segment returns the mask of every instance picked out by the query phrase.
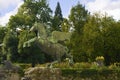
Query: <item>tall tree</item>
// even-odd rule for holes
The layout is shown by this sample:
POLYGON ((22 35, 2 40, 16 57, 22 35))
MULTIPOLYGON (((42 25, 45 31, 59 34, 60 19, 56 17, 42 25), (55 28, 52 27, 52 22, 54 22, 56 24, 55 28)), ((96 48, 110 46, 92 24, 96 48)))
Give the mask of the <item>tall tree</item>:
POLYGON ((24 4, 22 5, 21 6, 18 11, 18 12, 15 16, 11 16, 9 23, 8 22, 9 28, 10 28, 14 30, 15 31, 17 27, 19 27, 24 28, 24 29, 29 27, 30 28, 36 21, 39 22, 46 23, 50 21, 51 19, 52 11, 49 7, 49 3, 48 5, 47 0, 36 0, 38 1, 34 0, 24 0, 24 4))
POLYGON ((119 46, 120 40, 119 39, 120 35, 119 37, 120 31, 120 29, 119 22, 115 22, 115 20, 111 17, 106 17, 106 16, 102 18, 102 24, 103 32, 102 30, 103 34, 102 34, 104 42, 103 51, 105 59, 105 61, 106 65, 110 65, 110 63, 119 62, 120 60, 118 57, 120 56, 120 50, 119 52, 120 48, 120 44, 119 46))
POLYGON ((72 29, 73 29, 73 33, 71 38, 69 47, 73 54, 76 59, 77 62, 78 60, 82 53, 81 54, 82 50, 81 47, 82 49, 82 40, 83 28, 85 24, 87 21, 88 16, 89 14, 87 10, 86 11, 85 7, 83 7, 79 2, 76 6, 72 7, 69 17, 69 19, 73 26, 72 29))
MULTIPOLYGON (((5 55, 8 55, 8 58, 13 59, 13 58, 11 58, 13 55, 12 54, 17 54, 16 52, 12 52, 13 50, 16 50, 17 51, 17 46, 18 46, 19 50, 23 50, 22 52, 25 53, 24 55, 23 54, 21 55, 21 54, 18 54, 19 56, 22 56, 20 58, 23 59, 25 57, 25 55, 28 56, 28 54, 31 56, 33 54, 31 53, 31 55, 29 53, 31 52, 29 52, 30 51, 32 52, 31 50, 31 48, 26 49, 25 51, 28 51, 28 52, 24 52, 24 49, 22 49, 21 47, 18 46, 19 44, 20 46, 24 46, 22 45, 24 43, 23 41, 25 40, 22 37, 19 37, 19 42, 21 42, 21 43, 19 43, 17 42, 17 43, 15 43, 15 45, 14 44, 7 45, 7 43, 11 43, 13 41, 8 39, 13 39, 14 42, 14 38, 17 38, 18 36, 17 37, 13 37, 16 36, 17 33, 17 30, 15 30, 19 28, 23 30, 27 30, 31 28, 31 26, 33 26, 34 23, 36 22, 41 22, 46 24, 51 21, 51 15, 53 15, 51 14, 52 13, 52 10, 49 8, 49 4, 47 3, 47 0, 24 0, 24 2, 23 5, 21 5, 21 7, 19 8, 18 13, 15 16, 11 16, 9 22, 8 22, 8 27, 10 29, 10 31, 12 31, 12 33, 13 35, 11 36, 11 35, 9 35, 9 38, 7 38, 8 37, 8 35, 6 35, 7 37, 5 38, 4 43, 6 44, 3 46, 3 51, 5 55), (10 48, 14 45, 15 47, 11 49, 10 48), (23 40, 21 40, 22 38, 23 40), (9 51, 11 51, 9 52, 9 51), (8 53, 10 53, 8 54, 8 53), (21 41, 22 41, 22 42, 21 41), (16 49, 15 48, 16 48, 16 49), (9 50, 8 49, 9 49, 9 50), (27 55, 26 54, 27 54, 27 55)), ((35 52, 35 46, 33 51, 35 52)), ((23 34, 23 35, 26 35, 26 33, 23 34)), ((27 39, 26 37, 22 36, 27 39)), ((27 61, 29 61, 29 59, 27 61)), ((34 58, 33 60, 35 60, 34 58)), ((19 58, 16 58, 19 59, 19 58)), ((21 34, 21 33, 20 33, 21 34)), ((17 40, 17 39, 16 39, 17 40)), ((38 52, 39 53, 39 52, 38 52)), ((37 53, 36 53, 37 54, 37 53)))
POLYGON ((17 60, 18 56, 17 47, 18 43, 18 39, 16 35, 15 37, 15 35, 12 31, 8 31, 4 38, 3 42, 4 44, 2 47, 3 58, 8 60, 15 61, 17 60))
POLYGON ((2 52, 3 40, 7 31, 7 28, 5 27, 0 26, 0 61, 2 58, 2 52))
POLYGON ((88 55, 90 61, 94 61, 97 56, 103 56, 103 45, 104 45, 103 41, 104 43, 102 33, 101 20, 101 16, 100 18, 99 14, 95 14, 95 15, 90 16, 87 23, 84 25, 83 32, 82 45, 83 47, 82 48, 84 52, 88 55))
POLYGON ((7 28, 5 27, 0 27, 0 45, 2 43, 5 35, 7 31, 7 28))
POLYGON ((63 20, 63 17, 61 9, 60 4, 58 1, 57 4, 54 17, 59 17, 60 20, 63 20))
POLYGON ((55 14, 52 22, 52 26, 53 30, 61 31, 61 24, 63 20, 62 9, 61 11, 60 3, 58 1, 57 4, 55 11, 55 14))
POLYGON ((117 57, 120 57, 120 47, 119 43, 120 43, 119 39, 120 29, 119 22, 115 22, 115 20, 111 17, 110 17, 106 15, 97 14, 90 16, 87 23, 85 25, 83 29, 83 34, 82 43, 84 52, 88 55, 89 55, 90 60, 94 61, 97 56, 104 56, 105 58, 105 63, 106 65, 110 65, 110 63, 119 62, 120 59, 117 57))
POLYGON ((70 32, 70 29, 71 25, 69 21, 67 20, 69 19, 64 18, 64 19, 61 25, 61 30, 64 32, 70 32))

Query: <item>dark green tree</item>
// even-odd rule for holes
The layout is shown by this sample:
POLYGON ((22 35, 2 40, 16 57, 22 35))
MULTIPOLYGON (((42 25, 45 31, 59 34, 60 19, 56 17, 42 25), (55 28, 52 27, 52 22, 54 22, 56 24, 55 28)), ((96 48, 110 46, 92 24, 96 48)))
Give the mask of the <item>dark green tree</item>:
POLYGON ((8 31, 5 36, 3 42, 4 45, 2 47, 3 59, 11 60, 12 61, 16 62, 18 57, 19 57, 17 50, 18 40, 17 36, 11 31, 8 31))
POLYGON ((81 55, 85 53, 82 51, 82 39, 83 35, 82 37, 83 33, 83 28, 85 24, 87 21, 88 16, 89 14, 87 10, 86 10, 84 6, 82 6, 79 2, 76 6, 72 7, 69 17, 69 19, 72 24, 72 28, 73 30, 72 35, 69 46, 68 46, 72 52, 74 56, 75 61, 80 61, 80 57, 81 57, 83 56, 81 55))
POLYGON ((22 4, 21 6, 18 11, 18 12, 15 16, 11 16, 10 21, 8 23, 9 28, 14 30, 15 32, 16 28, 20 27, 18 28, 25 28, 23 29, 30 28, 36 21, 38 22, 47 23, 51 21, 52 10, 49 8, 49 3, 48 5, 47 0, 36 0, 38 1, 34 0, 24 0, 23 6, 22 4))
POLYGON ((106 15, 96 14, 91 16, 90 16, 87 23, 85 25, 83 29, 83 36, 82 40, 83 46, 82 48, 84 51, 88 56, 91 61, 94 61, 97 56, 104 56, 105 60, 105 64, 108 65, 110 65, 110 63, 119 62, 119 58, 118 57, 120 56, 119 51, 120 46, 119 43, 119 36, 120 32, 119 31, 120 29, 119 22, 116 22, 113 18, 106 15))
MULTIPOLYGON (((16 37, 20 36, 16 34, 18 34, 17 28, 19 28, 23 30, 22 34, 23 36, 21 37, 19 37, 19 43, 15 45, 19 47, 18 48, 19 53, 23 53, 21 54, 17 54, 21 57, 15 59, 18 59, 19 62, 25 62, 24 59, 27 56, 29 56, 34 57, 35 55, 33 56, 34 52, 37 53, 35 54, 40 53, 35 51, 36 50, 34 47, 33 53, 31 53, 32 48, 23 49, 23 47, 22 49, 24 41, 28 41, 26 40, 31 39, 32 36, 33 39, 33 35, 31 34, 27 35, 30 36, 29 38, 25 37, 27 36, 25 35, 29 33, 25 33, 24 30, 27 30, 31 28, 35 22, 41 22, 47 24, 49 22, 50 22, 52 13, 51 9, 50 9, 48 4, 47 1, 48 0, 24 0, 24 2, 19 9, 18 12, 15 16, 11 16, 9 21, 8 24, 8 28, 11 29, 9 30, 13 32, 11 33, 18 36, 16 37)), ((8 54, 6 49, 5 47, 7 46, 4 46, 3 50, 5 55, 8 54), (7 52, 5 52, 6 50, 7 52)), ((26 62, 31 62, 30 59, 31 58, 27 58, 26 62)), ((10 60, 12 55, 11 54, 11 53, 7 56, 10 56, 10 60)), ((10 41, 8 40, 7 40, 5 44, 6 44, 10 41)), ((32 59, 33 61, 36 59, 32 59)), ((21 33, 19 33, 20 35, 21 36, 21 33)), ((16 50, 17 52, 17 49, 13 49, 16 50)), ((6 47, 9 48, 9 46, 6 47)), ((41 58, 42 59, 40 56, 39 59, 41 58)), ((13 52, 12 54, 14 54, 13 52)))
POLYGON ((120 43, 119 39, 120 35, 119 37, 120 31, 120 29, 119 22, 117 22, 111 17, 106 17, 106 16, 102 18, 102 24, 101 22, 103 30, 102 32, 104 32, 102 34, 104 42, 103 51, 105 59, 105 61, 106 65, 110 65, 110 63, 112 63, 119 62, 120 60, 118 57, 120 56, 120 50, 119 52, 120 48, 119 42, 120 43))
POLYGON ((5 35, 7 31, 7 28, 5 27, 0 27, 0 45, 2 43, 5 35))
POLYGON ((61 3, 57 2, 57 6, 56 7, 54 16, 52 22, 52 29, 53 27, 52 31, 53 30, 61 31, 61 24, 63 20, 62 10, 61 9, 60 4, 61 3))
POLYGON ((3 40, 7 31, 7 28, 2 26, 0 26, 0 61, 2 58, 2 52, 3 40))
POLYGON ((61 25, 61 31, 66 32, 70 32, 70 29, 71 25, 69 21, 67 20, 69 19, 64 18, 64 19, 61 25))
POLYGON ((83 46, 82 49, 88 56, 88 57, 90 61, 94 61, 97 56, 103 56, 103 50, 104 42, 102 34, 101 19, 101 18, 98 14, 94 14, 96 15, 89 16, 88 22, 84 25, 83 31, 82 46, 83 46))

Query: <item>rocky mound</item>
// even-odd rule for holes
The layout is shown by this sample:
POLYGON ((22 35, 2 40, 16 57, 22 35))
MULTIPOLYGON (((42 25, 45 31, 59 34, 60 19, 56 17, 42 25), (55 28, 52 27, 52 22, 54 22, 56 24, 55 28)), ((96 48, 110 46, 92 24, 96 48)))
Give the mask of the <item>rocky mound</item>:
POLYGON ((31 68, 27 70, 26 70, 24 79, 22 80, 66 80, 61 76, 62 74, 62 73, 60 69, 58 68, 52 68, 38 67, 33 67, 35 68, 31 68))

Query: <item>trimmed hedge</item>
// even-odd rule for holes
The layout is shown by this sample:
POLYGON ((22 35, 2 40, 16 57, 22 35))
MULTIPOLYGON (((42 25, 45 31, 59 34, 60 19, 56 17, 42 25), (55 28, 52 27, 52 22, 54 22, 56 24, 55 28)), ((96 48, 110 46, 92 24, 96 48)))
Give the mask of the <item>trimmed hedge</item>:
POLYGON ((26 69, 31 67, 31 64, 28 64, 22 63, 18 65, 23 69, 26 69))
MULTIPOLYGON (((119 80, 120 78, 120 70, 105 69, 97 69, 99 70, 95 69, 62 69, 62 75, 66 77, 71 77, 75 78, 84 79, 86 80, 86 78, 92 80, 119 80)), ((75 80, 77 79, 72 79, 75 80)))

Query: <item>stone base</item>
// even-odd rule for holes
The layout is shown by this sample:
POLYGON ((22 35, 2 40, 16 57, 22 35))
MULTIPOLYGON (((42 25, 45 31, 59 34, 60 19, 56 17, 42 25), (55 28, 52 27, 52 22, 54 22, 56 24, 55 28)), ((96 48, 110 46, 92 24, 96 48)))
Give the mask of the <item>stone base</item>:
POLYGON ((4 71, 0 71, 0 80, 20 80, 20 77, 18 73, 13 73, 9 72, 11 73, 4 71))
POLYGON ((64 80, 64 78, 62 77, 62 73, 61 70, 59 68, 45 68, 45 67, 34 67, 34 68, 31 68, 25 71, 25 78, 23 80, 64 80), (26 79, 25 78, 26 78, 26 79))

